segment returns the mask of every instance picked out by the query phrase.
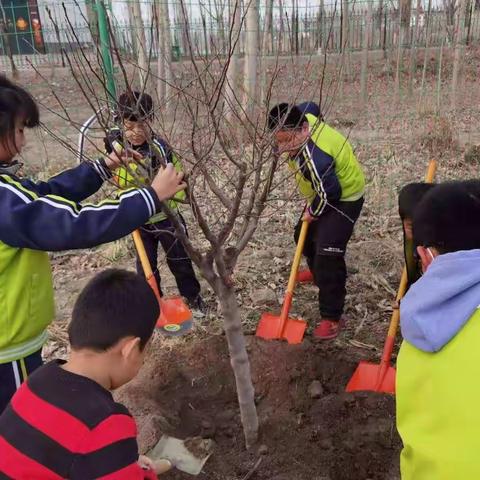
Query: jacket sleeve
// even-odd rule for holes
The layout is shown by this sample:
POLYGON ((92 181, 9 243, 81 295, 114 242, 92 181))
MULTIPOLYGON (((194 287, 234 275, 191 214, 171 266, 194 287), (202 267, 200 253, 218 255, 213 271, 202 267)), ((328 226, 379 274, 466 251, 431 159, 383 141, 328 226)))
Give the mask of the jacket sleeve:
POLYGON ((111 174, 102 161, 97 160, 93 162, 83 162, 76 167, 65 171, 53 177, 49 180, 45 182, 34 182, 30 180, 21 180, 22 185, 39 196, 54 195, 58 195, 75 202, 79 202, 84 200, 97 192, 104 182, 111 177, 111 174))
POLYGON ((307 172, 316 195, 312 198, 308 207, 311 215, 317 217, 321 215, 329 202, 338 201, 341 197, 341 187, 335 171, 335 159, 331 156, 316 146, 312 145, 309 141, 303 152, 304 170, 307 172))
POLYGON ((149 477, 146 473, 138 464, 138 447, 136 437, 137 432, 135 422, 129 415, 115 413, 101 422, 87 434, 81 443, 80 448, 82 453, 77 455, 71 467, 70 476, 71 480, 80 480, 98 478, 113 480, 142 480, 149 477))
POLYGON ((46 251, 87 248, 116 240, 123 237, 142 225, 161 208, 156 193, 150 188, 124 190, 117 200, 106 200, 97 204, 86 204, 82 205, 56 195, 39 196, 26 185, 18 182, 7 175, 0 175, 0 204, 2 211, 0 218, 0 241, 17 248, 28 248, 46 251))

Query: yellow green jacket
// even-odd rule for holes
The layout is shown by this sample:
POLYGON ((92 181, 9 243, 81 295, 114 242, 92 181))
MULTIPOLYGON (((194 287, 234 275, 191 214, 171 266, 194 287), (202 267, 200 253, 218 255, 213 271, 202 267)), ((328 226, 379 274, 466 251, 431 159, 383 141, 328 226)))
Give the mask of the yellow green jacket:
MULTIPOLYGON (((117 169, 115 173, 115 178, 116 182, 122 190, 125 189, 148 185, 153 178, 163 162, 173 164, 177 171, 182 171, 182 165, 180 160, 175 154, 164 140, 156 136, 154 136, 150 144, 146 143, 140 146, 129 146, 141 154, 144 160, 141 165, 132 162, 128 166, 117 169)), ((107 153, 111 152, 113 148, 124 147, 124 143, 122 131, 118 128, 113 128, 106 137, 105 142, 107 153)), ((180 191, 170 200, 167 203, 170 209, 175 211, 178 210, 178 201, 184 200, 187 197, 185 191, 180 191)), ((165 213, 161 211, 148 220, 148 224, 159 222, 167 218, 165 213)))
POLYGON ((311 137, 305 146, 295 158, 289 159, 289 167, 295 174, 297 184, 302 195, 306 198, 310 212, 314 216, 320 216, 328 203, 332 204, 338 201, 357 201, 364 195, 365 185, 364 174, 349 142, 345 137, 315 116, 307 112, 306 117, 309 123, 311 131, 311 137))
POLYGON ((397 361, 396 395, 397 403, 397 426, 404 445, 401 455, 401 468, 402 480, 480 480, 480 347, 480 250, 471 250, 442 255, 436 258, 424 275, 410 288, 401 305, 401 326, 404 339, 397 361))

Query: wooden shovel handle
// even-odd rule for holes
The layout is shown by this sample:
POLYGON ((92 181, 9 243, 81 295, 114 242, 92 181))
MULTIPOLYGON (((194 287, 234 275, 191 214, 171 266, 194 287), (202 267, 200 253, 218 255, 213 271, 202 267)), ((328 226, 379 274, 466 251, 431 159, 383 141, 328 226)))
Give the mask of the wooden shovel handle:
MULTIPOLYGON (((400 301, 406 293, 408 283, 407 272, 406 267, 404 266, 400 283, 397 293, 396 299, 396 303, 393 311, 388 333, 388 337, 395 337, 398 327, 400 318, 400 314, 399 305, 400 301)), ((437 161, 433 158, 429 163, 429 164, 425 179, 426 183, 433 183, 437 168, 437 161)))

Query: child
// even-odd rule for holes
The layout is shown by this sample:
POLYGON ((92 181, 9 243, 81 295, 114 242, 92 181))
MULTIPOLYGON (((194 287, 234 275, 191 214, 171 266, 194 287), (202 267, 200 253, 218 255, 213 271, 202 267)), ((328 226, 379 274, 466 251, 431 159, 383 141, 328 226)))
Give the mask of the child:
MULTIPOLYGON (((118 185, 122 188, 143 186, 149 183, 162 164, 172 164, 180 172, 182 168, 180 161, 168 144, 151 130, 151 124, 154 114, 153 100, 149 94, 133 91, 122 93, 118 99, 117 116, 118 127, 111 130, 105 140, 105 146, 108 154, 115 149, 121 150, 127 146, 140 154, 144 158, 141 163, 131 164, 116 171, 116 178, 118 185)), ((150 263, 161 293, 161 281, 157 263, 158 247, 160 242, 165 253, 168 266, 175 278, 180 294, 187 299, 189 306, 203 313, 206 309, 200 294, 200 286, 195 274, 191 261, 181 242, 176 238, 174 227, 164 212, 160 211, 149 219, 147 223, 139 230, 150 263)), ((186 229, 185 222, 178 209, 178 200, 185 200, 185 191, 180 191, 173 199, 168 202, 169 208, 176 213, 186 229)), ((137 272, 143 276, 143 269, 137 256, 137 272)))
MULTIPOLYGON (((335 338, 340 330, 346 292, 346 278, 345 251, 362 208, 365 183, 363 173, 350 144, 345 137, 323 122, 319 107, 313 101, 297 106, 284 103, 275 106, 269 113, 269 129, 275 132, 278 154, 287 153, 289 158, 289 166, 294 173, 300 191, 307 201, 302 218, 310 222, 304 253, 316 284, 319 288, 320 321, 314 332, 315 337, 326 340, 335 338)), ((295 230, 298 237, 300 222, 295 230)))
POLYGON ((421 267, 414 243, 413 239, 412 222, 414 210, 418 205, 423 197, 434 185, 430 183, 420 182, 418 183, 412 183, 404 186, 399 193, 399 214, 402 221, 402 225, 404 240, 404 251, 405 263, 407 271, 408 284, 407 289, 421 277, 421 267))
POLYGON ((88 248, 121 238, 142 225, 161 208, 161 202, 185 187, 181 175, 171 167, 162 170, 149 187, 127 191, 116 201, 110 200, 97 205, 82 205, 78 203, 95 193, 111 175, 110 170, 118 168, 121 159, 114 153, 105 159, 79 165, 56 176, 47 182, 36 182, 16 176, 21 165, 15 158, 25 145, 24 129, 39 126, 39 110, 33 98, 21 87, 0 75, 0 311, 0 414, 22 381, 41 364, 41 350, 47 336, 46 329, 54 316, 52 276, 47 251, 88 248))
MULTIPOLYGON (((77 299, 68 332, 71 349, 68 361, 53 361, 37 369, 19 389, 0 418, 0 478, 24 479, 49 479, 64 478, 83 480, 96 478, 131 479, 155 478, 138 464, 139 460, 135 422, 125 406, 115 402, 110 392, 132 380, 141 368, 145 354, 145 348, 151 337, 159 314, 159 307, 155 295, 143 278, 131 272, 111 269, 98 275, 90 281, 77 299)), ((140 462, 154 467, 154 463, 142 458, 140 462)))
POLYGON ((416 209, 413 220, 413 235, 424 273, 410 289, 401 303, 401 329, 404 340, 397 361, 396 391, 397 395, 397 426, 404 445, 401 457, 402 480, 448 480, 453 479, 472 480, 480 478, 480 463, 478 459, 480 414, 477 403, 480 395, 479 373, 480 351, 478 344, 480 331, 480 180, 453 182, 434 186, 424 197, 416 209))

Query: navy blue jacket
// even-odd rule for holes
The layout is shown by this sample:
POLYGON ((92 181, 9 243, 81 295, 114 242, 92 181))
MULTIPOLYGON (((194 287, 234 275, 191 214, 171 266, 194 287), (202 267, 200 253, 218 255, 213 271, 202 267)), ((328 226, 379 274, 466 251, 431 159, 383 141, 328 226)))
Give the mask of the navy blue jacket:
POLYGON ((125 236, 146 223, 148 219, 160 210, 160 203, 156 194, 151 187, 125 190, 114 200, 109 199, 97 204, 79 204, 100 189, 105 180, 111 177, 111 172, 99 161, 91 163, 83 163, 54 177, 46 182, 35 182, 17 177, 0 168, 0 241, 12 247, 49 251, 86 248, 113 241, 125 236))

